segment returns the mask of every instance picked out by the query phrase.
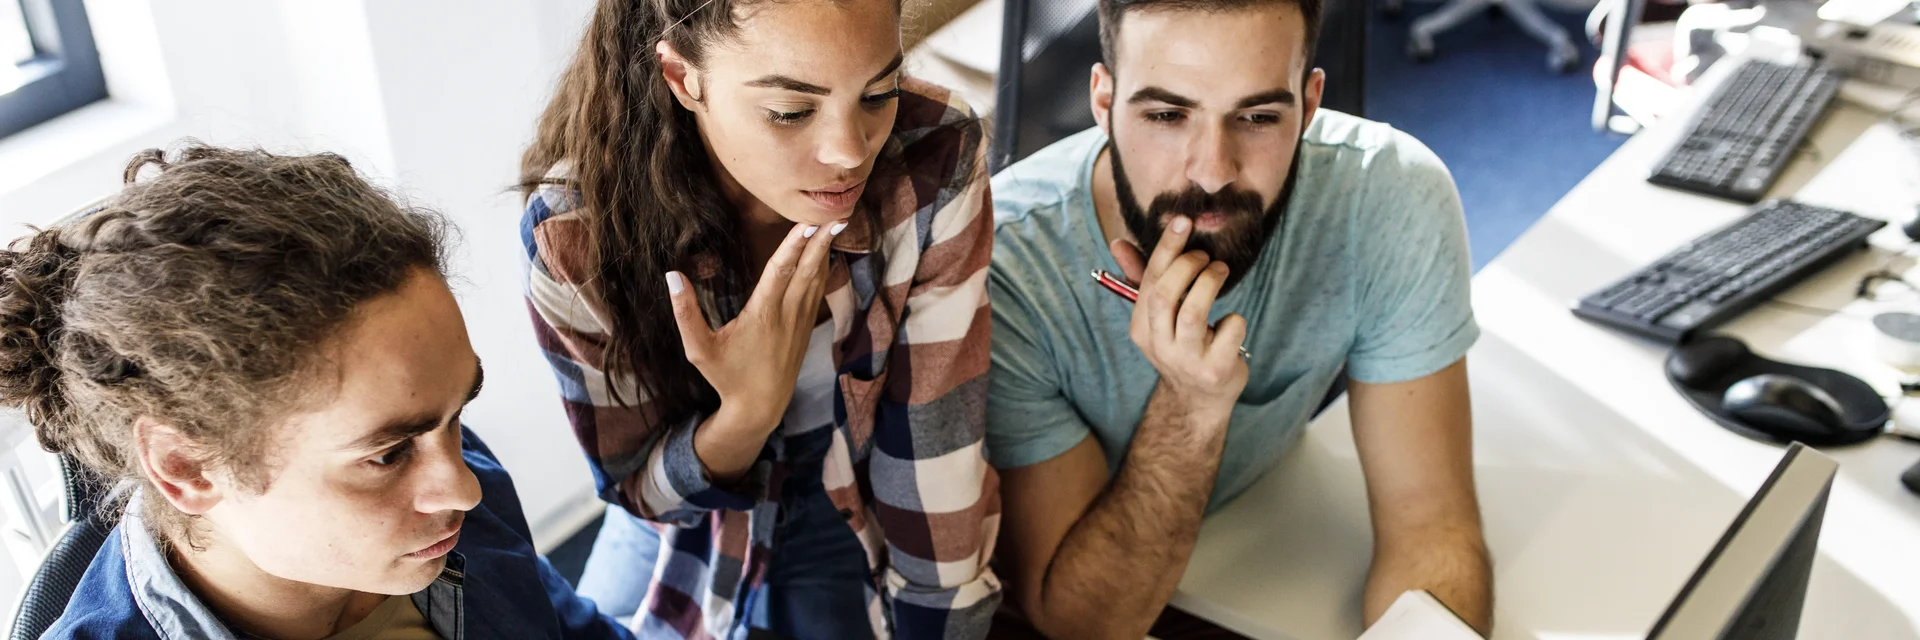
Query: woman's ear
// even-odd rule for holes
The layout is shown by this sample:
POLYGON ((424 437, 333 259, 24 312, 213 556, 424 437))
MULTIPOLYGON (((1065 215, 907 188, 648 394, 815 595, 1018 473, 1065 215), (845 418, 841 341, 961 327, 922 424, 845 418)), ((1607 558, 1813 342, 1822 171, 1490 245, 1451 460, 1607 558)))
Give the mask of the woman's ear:
POLYGON ((672 92, 683 108, 693 111, 698 110, 702 105, 701 100, 700 81, 697 70, 673 48, 671 44, 663 39, 656 46, 656 53, 663 77, 672 92))
POLYGON ((186 437, 170 426, 149 417, 143 416, 137 419, 134 426, 138 459, 143 472, 155 490, 178 510, 189 515, 202 515, 219 503, 222 497, 222 487, 212 480, 207 467, 186 437))

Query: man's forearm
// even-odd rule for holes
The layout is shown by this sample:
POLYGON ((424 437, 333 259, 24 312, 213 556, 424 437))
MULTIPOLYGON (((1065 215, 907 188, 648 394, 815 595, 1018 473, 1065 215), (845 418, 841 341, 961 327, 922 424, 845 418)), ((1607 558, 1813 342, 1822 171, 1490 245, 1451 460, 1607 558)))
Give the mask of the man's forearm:
POLYGON ((1492 590, 1491 561, 1478 527, 1433 530, 1395 543, 1377 545, 1364 596, 1364 619, 1369 626, 1380 617, 1404 591, 1425 589, 1483 635, 1490 634, 1492 621, 1492 590))
POLYGON ((1203 415, 1183 407, 1167 393, 1157 390, 1148 405, 1119 473, 1064 538, 1041 583, 1041 611, 1029 612, 1037 626, 1051 637, 1142 637, 1174 592, 1193 548, 1208 499, 1214 485, 1224 441, 1226 415, 1203 415))

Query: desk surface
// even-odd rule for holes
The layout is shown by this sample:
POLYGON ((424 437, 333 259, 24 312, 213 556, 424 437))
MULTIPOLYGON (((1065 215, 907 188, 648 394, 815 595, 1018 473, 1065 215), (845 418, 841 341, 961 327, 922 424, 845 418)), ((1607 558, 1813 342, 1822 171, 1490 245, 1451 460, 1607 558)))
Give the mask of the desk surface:
MULTIPOLYGON (((1713 424, 1672 391, 1661 372, 1667 349, 1577 320, 1567 311, 1572 301, 1701 234, 1739 218, 1746 207, 1646 184, 1646 170, 1681 131, 1677 116, 1627 142, 1474 279, 1474 305, 1484 336, 1469 355, 1476 432, 1476 471, 1487 538, 1495 563, 1495 638, 1640 638, 1779 460, 1784 449, 1748 440, 1713 424)), ((1315 421, 1297 448, 1254 486, 1206 522, 1174 605, 1256 638, 1351 639, 1360 633, 1360 599, 1372 546, 1364 489, 1344 402, 1315 421)), ((1850 371, 1892 396, 1900 373, 1871 357, 1869 316, 1880 309, 1920 309, 1920 295, 1856 302, 1851 291, 1861 275, 1881 265, 1918 275, 1896 223, 1910 219, 1920 198, 1920 152, 1875 112, 1838 102, 1772 193, 1896 222, 1871 240, 1875 245, 1779 296, 1801 304, 1843 310, 1829 317, 1764 305, 1723 328, 1770 357, 1850 371)), ((1843 465, 1832 492, 1803 621, 1802 638, 1920 638, 1920 498, 1902 489, 1897 474, 1920 459, 1920 446, 1886 437, 1865 445, 1827 451, 1843 465)))

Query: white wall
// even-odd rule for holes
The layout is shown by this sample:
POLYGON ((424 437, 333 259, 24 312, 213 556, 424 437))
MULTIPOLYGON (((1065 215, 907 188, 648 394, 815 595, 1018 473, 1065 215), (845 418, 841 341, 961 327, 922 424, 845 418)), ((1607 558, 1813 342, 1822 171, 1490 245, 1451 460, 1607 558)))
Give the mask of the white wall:
POLYGON ((260 145, 276 151, 335 151, 410 200, 446 212, 462 230, 455 283, 476 349, 488 370, 488 388, 465 415, 514 476, 530 523, 545 549, 601 508, 559 405, 557 387, 535 345, 521 294, 524 253, 518 238, 518 199, 509 193, 521 151, 558 73, 574 47, 592 0, 268 0, 90 0, 88 4, 114 98, 0 142, 0 223, 12 237, 23 223, 47 222, 116 189, 124 161, 132 152, 190 136, 221 145, 260 145))

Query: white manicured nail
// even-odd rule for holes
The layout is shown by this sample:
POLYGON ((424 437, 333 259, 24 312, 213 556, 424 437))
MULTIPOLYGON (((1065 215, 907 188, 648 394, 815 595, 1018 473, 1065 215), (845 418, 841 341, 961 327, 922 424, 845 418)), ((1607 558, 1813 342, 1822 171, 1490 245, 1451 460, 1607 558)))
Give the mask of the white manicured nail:
POLYGON ((837 236, 840 233, 847 227, 848 223, 844 222, 839 222, 829 228, 829 235, 837 236))
POLYGON ((802 231, 803 238, 809 238, 813 237, 818 229, 818 226, 809 226, 802 231))
POLYGON ((685 284, 683 276, 677 272, 670 272, 666 274, 667 284, 671 295, 677 295, 684 290, 685 284))

